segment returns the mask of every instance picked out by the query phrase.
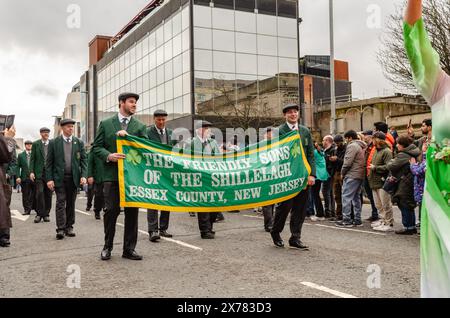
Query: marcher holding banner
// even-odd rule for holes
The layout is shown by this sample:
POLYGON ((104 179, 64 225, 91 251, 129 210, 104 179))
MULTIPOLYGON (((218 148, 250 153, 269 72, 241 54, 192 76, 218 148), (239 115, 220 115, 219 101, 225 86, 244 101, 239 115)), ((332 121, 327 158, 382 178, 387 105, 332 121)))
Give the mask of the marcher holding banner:
MULTIPOLYGON (((308 249, 308 246, 304 245, 301 240, 301 231, 306 215, 306 209, 308 193, 305 189, 300 189, 303 190, 294 197, 279 204, 276 207, 273 227, 271 233, 274 244, 278 247, 284 247, 284 243, 280 235, 283 230, 288 214, 291 213, 290 223, 291 237, 289 240, 289 245, 291 248, 308 249)), ((286 120, 285 124, 279 127, 279 135, 282 136, 296 130, 300 136, 302 148, 306 151, 306 158, 311 169, 311 173, 308 177, 308 186, 313 186, 315 182, 315 174, 316 176, 314 153, 314 146, 310 132, 307 128, 298 124, 299 118, 299 106, 294 104, 289 104, 282 109, 286 120)))
MULTIPOLYGON (((143 123, 132 117, 136 112, 136 104, 139 99, 139 95, 132 93, 124 93, 119 96, 119 113, 105 120, 100 123, 94 143, 93 151, 103 164, 103 188, 105 204, 104 224, 105 238, 105 244, 101 254, 101 260, 110 260, 114 241, 116 222, 120 212, 119 190, 118 177, 118 163, 127 157, 125 155, 117 151, 117 136, 125 137, 123 136, 131 135, 143 138, 147 138, 146 127, 143 123)), ((132 208, 126 207, 124 211, 125 215, 124 238, 123 253, 122 257, 134 260, 142 260, 142 256, 137 254, 135 251, 138 233, 138 208, 132 208)))

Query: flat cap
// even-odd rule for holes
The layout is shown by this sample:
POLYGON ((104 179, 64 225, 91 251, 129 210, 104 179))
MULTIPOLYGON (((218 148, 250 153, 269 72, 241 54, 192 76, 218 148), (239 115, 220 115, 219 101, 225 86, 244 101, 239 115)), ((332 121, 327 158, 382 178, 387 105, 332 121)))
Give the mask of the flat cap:
POLYGON ((76 122, 75 120, 71 119, 63 119, 62 121, 61 119, 60 125, 61 127, 69 124, 75 124, 76 122))
POLYGON ((294 109, 298 111, 300 110, 299 105, 295 104, 288 104, 283 107, 283 114, 286 114, 289 110, 294 109))
POLYGON ((164 110, 156 110, 153 115, 155 116, 153 117, 167 117, 168 115, 168 113, 164 110))
POLYGON ((139 95, 135 93, 127 92, 123 93, 121 93, 118 98, 119 102, 121 101, 125 101, 129 98, 135 98, 137 102, 139 99, 139 95))
POLYGON ((213 125, 209 122, 205 120, 200 120, 202 121, 196 121, 195 124, 195 129, 203 128, 208 127, 212 127, 213 125))
POLYGON ((40 129, 40 133, 46 132, 50 132, 50 129, 46 127, 44 127, 40 129))
POLYGON ((382 133, 384 132, 378 131, 374 133, 373 136, 375 138, 382 140, 386 140, 386 134, 382 133))
POLYGON ((334 138, 334 142, 336 143, 340 142, 344 142, 344 139, 342 135, 336 135, 334 138))
POLYGON ((26 145, 29 144, 33 144, 33 142, 29 140, 27 140, 23 143, 26 145))
POLYGON ((366 130, 361 133, 365 136, 372 136, 373 135, 373 131, 371 130, 366 130))

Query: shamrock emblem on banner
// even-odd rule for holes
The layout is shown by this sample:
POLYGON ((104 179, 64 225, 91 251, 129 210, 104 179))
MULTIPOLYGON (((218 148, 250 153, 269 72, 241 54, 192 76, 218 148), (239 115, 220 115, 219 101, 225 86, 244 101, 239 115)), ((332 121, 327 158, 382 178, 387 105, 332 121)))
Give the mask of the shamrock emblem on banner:
POLYGON ((126 157, 127 162, 132 164, 136 166, 140 164, 142 160, 142 158, 136 150, 132 149, 133 150, 130 150, 126 157))
POLYGON ((299 143, 297 143, 292 147, 291 152, 291 154, 293 158, 295 158, 301 154, 301 151, 299 143))

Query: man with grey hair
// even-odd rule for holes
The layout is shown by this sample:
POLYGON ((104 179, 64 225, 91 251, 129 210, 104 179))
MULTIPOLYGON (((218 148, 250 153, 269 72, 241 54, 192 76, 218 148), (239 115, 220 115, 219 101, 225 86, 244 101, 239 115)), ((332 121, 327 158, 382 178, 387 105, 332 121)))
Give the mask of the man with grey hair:
POLYGON ((324 198, 325 208, 325 217, 328 218, 335 217, 335 207, 333 197, 333 193, 332 189, 334 170, 335 164, 330 161, 330 157, 335 155, 336 151, 333 138, 331 135, 328 135, 323 138, 322 145, 323 143, 324 152, 326 163, 326 168, 328 173, 331 177, 327 181, 323 181, 322 186, 322 193, 324 198))

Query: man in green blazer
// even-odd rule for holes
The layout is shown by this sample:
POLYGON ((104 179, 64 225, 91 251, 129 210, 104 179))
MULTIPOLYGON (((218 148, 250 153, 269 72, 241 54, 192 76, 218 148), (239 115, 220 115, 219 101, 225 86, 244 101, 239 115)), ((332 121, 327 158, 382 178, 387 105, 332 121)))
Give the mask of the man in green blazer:
POLYGON ((33 210, 34 192, 34 183, 31 181, 30 176, 31 151, 33 142, 31 141, 25 141, 25 150, 18 156, 17 163, 17 170, 16 175, 17 177, 16 182, 21 185, 22 191, 22 202, 24 210, 23 215, 30 215, 32 208, 33 210))
POLYGON ((77 236, 73 231, 73 226, 75 223, 75 203, 79 185, 86 185, 87 169, 87 158, 84 145, 82 141, 73 135, 75 121, 71 119, 63 119, 60 124, 62 130, 62 134, 50 142, 46 165, 46 169, 47 185, 50 190, 56 192, 56 217, 57 233, 56 237, 59 241, 66 236, 71 237, 77 236))
POLYGON ((40 223, 42 219, 46 222, 50 222, 49 215, 52 203, 52 192, 48 189, 45 170, 46 160, 48 153, 50 129, 44 127, 40 129, 41 139, 34 142, 32 146, 30 165, 30 178, 35 184, 35 191, 36 209, 37 215, 34 221, 36 223, 40 223))
MULTIPOLYGON (((165 110, 156 110, 154 113, 154 124, 149 127, 147 131, 148 139, 154 142, 160 143, 172 146, 176 145, 176 140, 172 140, 172 135, 173 131, 166 127, 166 122, 168 115, 165 110)), ((174 236, 167 232, 169 226, 170 212, 166 211, 161 211, 161 215, 159 217, 159 211, 150 209, 147 209, 147 220, 148 224, 149 240, 154 243, 160 240, 160 236, 170 238, 174 236)))
POLYGON ((103 188, 103 177, 102 164, 94 153, 92 148, 88 155, 88 186, 89 184, 87 206, 86 210, 89 211, 92 206, 92 200, 94 200, 94 211, 96 220, 101 220, 100 212, 104 209, 103 188))
MULTIPOLYGON (((132 93, 124 93, 119 95, 119 113, 109 118, 104 120, 100 123, 94 143, 93 151, 103 166, 103 189, 105 204, 104 224, 105 238, 105 244, 101 254, 101 260, 110 260, 113 247, 117 217, 120 215, 120 196, 118 180, 118 161, 126 158, 125 154, 117 153, 117 146, 116 142, 117 136, 133 135, 142 138, 147 138, 147 129, 145 125, 132 116, 136 113, 136 104, 139 99, 139 95, 132 93)), ((138 208, 124 208, 125 217, 124 242, 122 257, 133 260, 142 260, 142 256, 138 255, 135 250, 138 233, 138 208)))
MULTIPOLYGON (((288 214, 291 213, 290 223, 291 237, 289 241, 290 248, 295 248, 304 250, 309 248, 301 242, 301 231, 306 215, 306 211, 308 196, 308 190, 306 188, 293 198, 276 205, 275 215, 271 235, 275 246, 280 247, 284 247, 284 243, 280 235, 283 230, 288 214)), ((288 104, 283 109, 283 113, 287 122, 279 127, 279 135, 281 136, 292 131, 297 131, 300 135, 303 148, 308 162, 311 168, 311 174, 308 178, 308 186, 313 186, 315 182, 316 169, 314 155, 314 146, 310 131, 305 127, 299 124, 299 106, 295 104, 288 104)))

